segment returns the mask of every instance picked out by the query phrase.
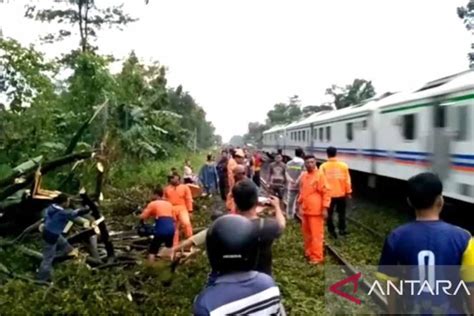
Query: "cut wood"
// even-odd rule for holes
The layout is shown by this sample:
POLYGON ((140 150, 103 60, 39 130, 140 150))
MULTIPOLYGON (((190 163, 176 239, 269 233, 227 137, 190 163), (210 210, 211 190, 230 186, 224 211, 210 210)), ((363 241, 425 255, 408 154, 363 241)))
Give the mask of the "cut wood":
MULTIPOLYGON (((61 157, 44 163, 41 168, 41 173, 45 174, 55 169, 75 161, 83 159, 88 159, 93 157, 93 151, 85 151, 61 157)), ((27 187, 34 181, 35 177, 36 170, 32 170, 24 175, 24 181, 20 183, 14 183, 7 186, 2 190, 0 192, 0 201, 4 200, 4 199, 18 191, 27 187)))
MULTIPOLYGON (((101 242, 103 242, 106 248, 107 256, 109 259, 114 257, 114 248, 112 243, 109 239, 109 235, 107 227, 105 221, 102 220, 98 225, 99 231, 100 229, 101 242)), ((90 208, 92 216, 97 220, 98 220, 102 217, 99 209, 95 203, 91 200, 85 191, 84 191, 79 194, 83 200, 84 204, 90 208)))

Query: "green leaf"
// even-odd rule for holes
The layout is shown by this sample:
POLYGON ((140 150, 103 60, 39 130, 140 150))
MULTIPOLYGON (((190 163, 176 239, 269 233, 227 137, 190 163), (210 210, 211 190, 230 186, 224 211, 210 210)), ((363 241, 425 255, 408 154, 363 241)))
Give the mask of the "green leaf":
POLYGON ((60 151, 64 151, 66 148, 67 147, 63 144, 58 142, 46 142, 41 144, 40 147, 44 147, 44 148, 56 150, 60 151))

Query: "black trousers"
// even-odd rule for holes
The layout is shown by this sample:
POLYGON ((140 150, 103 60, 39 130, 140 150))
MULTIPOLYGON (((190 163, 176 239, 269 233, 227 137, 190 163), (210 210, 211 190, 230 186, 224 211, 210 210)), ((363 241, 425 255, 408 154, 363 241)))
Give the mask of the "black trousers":
POLYGON ((252 179, 253 181, 257 186, 258 187, 260 187, 261 183, 260 178, 260 171, 255 171, 255 172, 252 179))
POLYGON ((227 179, 223 178, 225 179, 220 179, 219 186, 220 195, 223 201, 226 201, 228 192, 227 179))
POLYGON ((341 197, 339 198, 333 198, 331 199, 331 203, 328 212, 328 217, 327 221, 328 231, 331 233, 335 233, 335 229, 334 222, 333 223, 334 212, 338 212, 338 227, 339 233, 347 231, 346 230, 346 199, 345 197, 341 197))

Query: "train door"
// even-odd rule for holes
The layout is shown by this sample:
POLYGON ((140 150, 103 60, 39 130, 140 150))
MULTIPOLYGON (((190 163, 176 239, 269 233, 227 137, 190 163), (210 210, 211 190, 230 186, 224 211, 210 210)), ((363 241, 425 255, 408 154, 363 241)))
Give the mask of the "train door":
POLYGON ((437 153, 434 160, 435 166, 435 171, 439 173, 439 169, 446 167, 447 171, 442 174, 444 182, 446 195, 461 200, 472 203, 474 202, 474 176, 473 171, 474 151, 473 131, 471 123, 473 116, 473 100, 468 98, 462 100, 450 101, 449 99, 440 104, 440 108, 444 108, 439 112, 444 113, 444 121, 439 123, 444 123, 444 138, 446 138, 449 146, 442 150, 447 150, 447 153, 437 153), (443 164, 439 166, 439 160, 441 160, 443 164), (443 159, 439 159, 440 154, 443 159))
POLYGON ((443 181, 449 178, 450 174, 450 161, 451 145, 450 132, 448 124, 448 107, 440 101, 438 99, 432 108, 432 126, 431 124, 432 131, 427 130, 428 140, 428 152, 431 156, 431 168, 443 181))
POLYGON ((377 141, 376 137, 377 133, 376 132, 378 127, 376 125, 376 118, 375 111, 370 111, 367 119, 368 123, 369 134, 368 139, 369 137, 369 147, 367 152, 366 150, 366 154, 370 155, 370 174, 374 175, 373 180, 368 180, 373 182, 372 186, 375 187, 375 176, 377 173, 377 160, 375 156, 375 151, 377 148, 377 141))

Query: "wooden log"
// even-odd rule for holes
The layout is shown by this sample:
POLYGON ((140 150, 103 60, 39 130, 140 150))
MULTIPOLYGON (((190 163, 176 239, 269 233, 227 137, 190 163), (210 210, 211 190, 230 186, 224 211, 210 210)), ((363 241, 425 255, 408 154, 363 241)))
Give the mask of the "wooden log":
MULTIPOLYGON (((109 235, 107 227, 105 221, 101 221, 98 225, 101 235, 101 240, 104 244, 107 252, 107 256, 110 260, 110 258, 114 258, 114 248, 112 243, 109 239, 109 235)), ((84 205, 88 206, 91 210, 91 213, 93 217, 97 220, 101 218, 101 214, 99 209, 95 203, 90 199, 86 192, 81 192, 80 195, 83 200, 84 205)))
POLYGON ((89 238, 95 235, 95 232, 93 228, 89 228, 73 235, 67 239, 68 241, 71 245, 74 244, 81 242, 85 242, 89 240, 89 238))
POLYGON ((18 249, 20 252, 28 256, 32 257, 36 259, 41 260, 43 259, 43 255, 39 252, 31 249, 24 246, 20 246, 18 249))
POLYGON ((10 175, 2 179, 0 179, 0 187, 3 187, 7 185, 12 184, 15 180, 15 179, 35 170, 39 165, 43 157, 44 156, 38 156, 27 161, 16 167, 10 175), (20 168, 24 165, 26 165, 25 168, 20 168))

